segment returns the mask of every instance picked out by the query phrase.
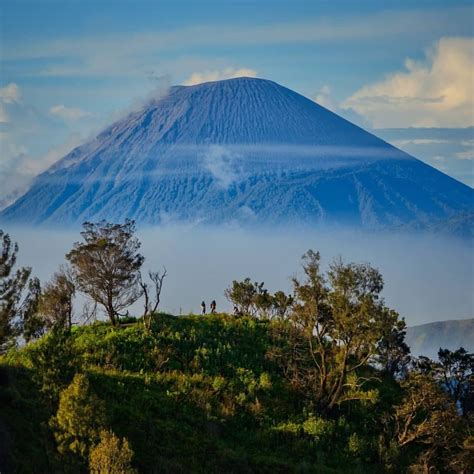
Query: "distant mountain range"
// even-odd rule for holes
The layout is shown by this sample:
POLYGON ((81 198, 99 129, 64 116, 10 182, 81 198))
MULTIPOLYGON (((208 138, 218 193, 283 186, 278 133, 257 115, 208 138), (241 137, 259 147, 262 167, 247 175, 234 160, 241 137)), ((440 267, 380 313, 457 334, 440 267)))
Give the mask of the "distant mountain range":
POLYGON ((469 319, 455 320, 435 322, 407 328, 406 341, 411 349, 412 354, 416 356, 424 355, 436 360, 439 348, 455 350, 462 346, 470 352, 474 352, 474 318, 469 319))
POLYGON ((472 236, 474 217, 474 190, 410 156, 308 99, 271 81, 252 78, 238 78, 189 86, 174 86, 166 94, 108 127, 93 140, 75 149, 35 179, 29 191, 0 213, 0 221, 34 224, 72 224, 101 219, 120 221, 128 217, 145 224, 177 222, 218 224, 237 222, 244 225, 347 225, 370 229, 426 229, 472 236))

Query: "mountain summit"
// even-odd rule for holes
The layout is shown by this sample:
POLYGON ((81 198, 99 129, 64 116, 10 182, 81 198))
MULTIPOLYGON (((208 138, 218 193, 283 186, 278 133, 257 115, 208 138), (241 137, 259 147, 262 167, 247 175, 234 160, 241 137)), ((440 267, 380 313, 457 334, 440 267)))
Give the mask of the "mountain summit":
POLYGON ((276 224, 301 223, 306 225, 345 224, 368 228, 429 228, 434 226, 469 232, 474 208, 474 190, 401 151, 297 93, 268 80, 249 78, 238 78, 189 86, 174 86, 164 95, 108 127, 93 140, 75 149, 35 179, 29 191, 0 214, 0 220, 10 222, 71 224, 91 220, 123 221, 127 216, 147 225, 174 222, 276 224))

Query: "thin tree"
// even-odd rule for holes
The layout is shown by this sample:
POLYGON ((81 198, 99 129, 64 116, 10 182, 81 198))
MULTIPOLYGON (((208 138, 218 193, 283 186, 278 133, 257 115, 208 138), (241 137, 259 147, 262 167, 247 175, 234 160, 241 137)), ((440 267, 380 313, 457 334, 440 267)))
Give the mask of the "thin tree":
POLYGON ((0 230, 0 353, 7 349, 23 331, 26 321, 27 333, 31 328, 31 333, 35 332, 37 328, 33 329, 32 319, 31 318, 34 314, 40 287, 38 278, 30 279, 31 272, 31 268, 24 267, 14 270, 16 263, 18 249, 18 245, 12 241, 9 235, 0 230))
POLYGON ((164 280, 167 275, 167 270, 164 266, 162 272, 155 272, 149 271, 148 274, 152 284, 152 289, 149 284, 143 280, 141 272, 138 273, 138 279, 144 298, 144 306, 143 321, 146 329, 149 330, 151 326, 152 315, 157 312, 161 299, 161 294, 164 280))
POLYGON ((69 332, 72 328, 73 310, 73 300, 76 289, 69 270, 63 266, 59 271, 55 273, 50 282, 47 283, 41 295, 38 311, 44 320, 47 329, 54 329, 56 328, 63 329, 69 332))
POLYGON ((133 304, 141 295, 141 290, 138 282, 140 269, 145 258, 138 252, 141 245, 135 235, 135 222, 127 219, 124 224, 113 224, 103 221, 96 223, 87 222, 83 224, 84 229, 81 233, 84 242, 76 242, 73 248, 66 256, 67 260, 71 263, 75 282, 78 290, 89 296, 92 300, 103 307, 112 325, 117 325, 121 311, 133 304))

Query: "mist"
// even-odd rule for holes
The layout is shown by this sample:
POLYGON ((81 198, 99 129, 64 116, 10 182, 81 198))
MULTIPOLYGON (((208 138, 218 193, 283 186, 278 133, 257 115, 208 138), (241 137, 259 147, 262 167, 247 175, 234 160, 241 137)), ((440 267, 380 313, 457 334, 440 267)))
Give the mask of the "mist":
MULTIPOLYGON (((343 229, 331 230, 288 229, 250 231, 235 227, 203 227, 182 225, 156 228, 139 228, 137 234, 142 244, 141 251, 145 257, 144 270, 159 270, 164 264, 168 271, 162 294, 161 310, 180 315, 199 311, 200 302, 216 299, 218 311, 231 310, 231 306, 224 296, 224 291, 234 279, 240 280, 248 276, 253 280, 264 281, 267 288, 272 292, 279 289, 291 291, 291 276, 301 275, 301 255, 310 248, 321 252, 323 264, 326 268, 333 259, 340 256, 345 261, 370 263, 382 272, 385 283, 384 296, 388 305, 399 312, 410 325, 442 320, 473 317, 474 258, 471 241, 421 234, 370 233, 343 229)), ((72 231, 18 227, 4 228, 20 246, 18 264, 33 267, 33 274, 45 282, 64 261, 64 256, 72 247, 73 242, 80 240, 79 228, 72 231)), ((137 304, 130 312, 139 314, 141 307, 137 304)))

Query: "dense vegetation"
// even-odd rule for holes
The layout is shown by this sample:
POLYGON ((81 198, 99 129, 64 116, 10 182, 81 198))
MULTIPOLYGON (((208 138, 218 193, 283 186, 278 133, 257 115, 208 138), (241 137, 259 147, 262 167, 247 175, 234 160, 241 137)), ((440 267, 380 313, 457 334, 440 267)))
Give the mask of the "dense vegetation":
POLYGON ((269 293, 261 282, 234 281, 226 293, 235 308, 235 314, 173 316, 156 312, 166 271, 149 273, 149 283, 139 274, 142 261, 132 222, 122 227, 103 223, 85 226, 84 243, 76 243, 68 258, 72 266, 61 269, 41 291, 36 280, 29 286, 30 269, 13 270, 16 250, 6 238, 0 276, 0 343, 3 349, 0 364, 0 472, 178 473, 183 472, 329 472, 473 472, 473 355, 463 351, 440 351, 438 363, 425 358, 412 359, 404 342, 405 323, 380 297, 384 282, 378 271, 370 266, 334 262, 326 274, 321 271, 319 254, 310 251, 303 257, 303 279, 295 279, 293 294, 269 293), (93 305, 82 310, 80 324, 74 319, 73 300, 76 290, 90 296, 93 305), (119 313, 138 298, 145 298, 143 316, 135 318, 119 313), (98 305, 102 305, 109 321, 94 320, 98 305))

